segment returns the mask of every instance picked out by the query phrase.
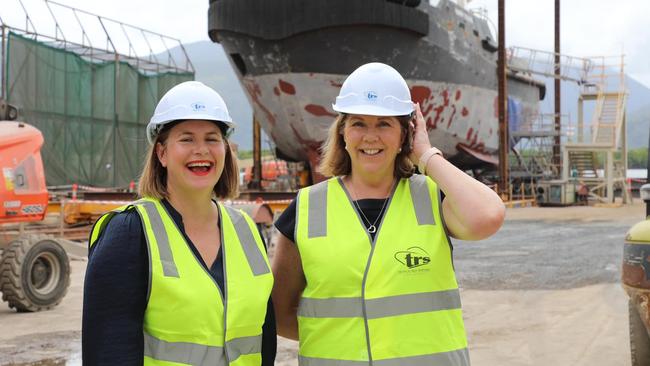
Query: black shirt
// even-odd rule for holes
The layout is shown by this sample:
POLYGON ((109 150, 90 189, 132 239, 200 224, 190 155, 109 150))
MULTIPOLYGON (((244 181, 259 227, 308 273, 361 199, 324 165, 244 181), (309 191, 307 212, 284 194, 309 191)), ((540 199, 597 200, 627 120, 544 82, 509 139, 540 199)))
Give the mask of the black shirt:
MULTIPOLYGON (((82 356, 84 365, 142 365, 144 355, 143 332, 143 322, 147 301, 148 279, 149 275, 147 246, 139 215, 135 210, 127 210, 114 216, 89 252, 84 288, 82 335, 82 356)), ((196 248, 185 232, 181 215, 164 199, 163 204, 169 213, 197 258, 208 271, 223 293, 224 283, 222 250, 221 247, 212 266, 208 269, 196 248)), ((276 354, 276 334, 275 319, 271 299, 269 299, 265 321, 263 327, 262 366, 273 366, 276 354)))
MULTIPOLYGON (((388 208, 386 206, 382 211, 382 206, 384 205, 385 199, 361 199, 353 202, 363 211, 365 218, 358 214, 368 229, 373 222, 378 229, 381 220, 380 214, 382 217, 388 208)), ((296 199, 294 199, 287 208, 283 211, 281 215, 275 223, 275 227, 286 237, 295 243, 296 208, 296 199)), ((440 202, 444 201, 444 194, 440 191, 440 202)), ((375 233, 370 233, 372 239, 374 240, 375 233)), ((358 211, 356 205, 354 210, 358 211)))
MULTIPOLYGON (((382 217, 387 209, 387 207, 382 207, 387 199, 362 199, 354 201, 359 208, 354 207, 356 211, 362 210, 365 218, 359 213, 359 217, 364 223, 367 229, 374 223, 375 227, 378 228, 381 221, 380 213, 382 217)), ((296 199, 294 199, 287 208, 283 211, 281 215, 275 223, 275 227, 286 237, 295 243, 296 208, 296 199)), ((370 233, 371 239, 373 239, 376 233, 370 233)), ((385 205, 389 205, 387 201, 385 205)))

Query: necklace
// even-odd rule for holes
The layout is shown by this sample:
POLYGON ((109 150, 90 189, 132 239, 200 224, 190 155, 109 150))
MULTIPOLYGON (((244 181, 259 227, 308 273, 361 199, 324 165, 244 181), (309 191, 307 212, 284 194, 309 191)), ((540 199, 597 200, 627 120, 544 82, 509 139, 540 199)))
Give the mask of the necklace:
MULTIPOLYGON (((364 226, 366 221, 370 226, 366 229, 368 233, 373 234, 378 230, 375 225, 382 216, 387 203, 390 197, 386 197, 383 203, 380 211, 378 215, 372 223, 370 221, 366 216, 362 209, 360 207, 356 200, 352 200, 353 203, 362 217, 365 221, 364 226)), ((353 188, 351 183, 350 188, 353 194, 357 197, 357 196, 353 188)), ((389 191, 389 196, 391 191, 392 192, 394 181, 389 191)))

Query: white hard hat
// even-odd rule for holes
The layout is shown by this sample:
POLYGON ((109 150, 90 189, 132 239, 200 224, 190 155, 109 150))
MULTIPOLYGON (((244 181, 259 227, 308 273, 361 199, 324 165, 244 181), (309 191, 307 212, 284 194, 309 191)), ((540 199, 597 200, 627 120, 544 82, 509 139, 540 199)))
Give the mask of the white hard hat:
POLYGON ((382 116, 400 116, 412 114, 414 108, 409 89, 404 79, 395 69, 388 65, 376 62, 362 65, 349 75, 343 84, 336 102, 332 106, 334 110, 340 113, 382 116))
POLYGON ((149 142, 153 143, 158 133, 162 128, 167 123, 179 120, 205 120, 221 122, 224 125, 226 134, 237 126, 232 121, 225 103, 221 96, 211 88, 200 82, 196 81, 188 81, 179 84, 173 87, 161 98, 147 127, 147 137, 149 142))

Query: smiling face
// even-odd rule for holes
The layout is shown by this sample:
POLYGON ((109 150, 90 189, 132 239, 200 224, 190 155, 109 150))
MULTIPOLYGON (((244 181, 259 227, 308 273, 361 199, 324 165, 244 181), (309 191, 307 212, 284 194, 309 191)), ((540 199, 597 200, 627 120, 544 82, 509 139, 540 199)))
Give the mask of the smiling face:
POLYGON ((221 176, 224 167, 226 143, 218 126, 214 122, 202 120, 188 120, 177 124, 172 127, 164 144, 157 143, 156 150, 161 165, 167 169, 167 192, 205 192, 210 194, 221 176))
POLYGON ((372 116, 366 115, 351 115, 346 119, 343 131, 343 136, 346 146, 346 150, 350 157, 353 174, 370 175, 376 178, 392 178, 395 164, 395 159, 400 150, 404 138, 399 120, 395 117, 372 116))

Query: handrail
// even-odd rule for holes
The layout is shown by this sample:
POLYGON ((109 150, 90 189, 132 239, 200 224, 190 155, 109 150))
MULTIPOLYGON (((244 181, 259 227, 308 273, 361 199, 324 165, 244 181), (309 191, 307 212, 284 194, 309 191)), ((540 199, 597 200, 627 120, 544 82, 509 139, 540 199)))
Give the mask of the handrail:
POLYGON ((587 76, 591 71, 593 67, 593 63, 591 59, 560 54, 552 52, 517 46, 509 48, 507 54, 507 65, 509 69, 515 71, 546 76, 547 77, 556 77, 555 72, 555 59, 556 55, 560 55, 560 64, 561 70, 559 79, 572 81, 581 84, 585 82, 587 76))

